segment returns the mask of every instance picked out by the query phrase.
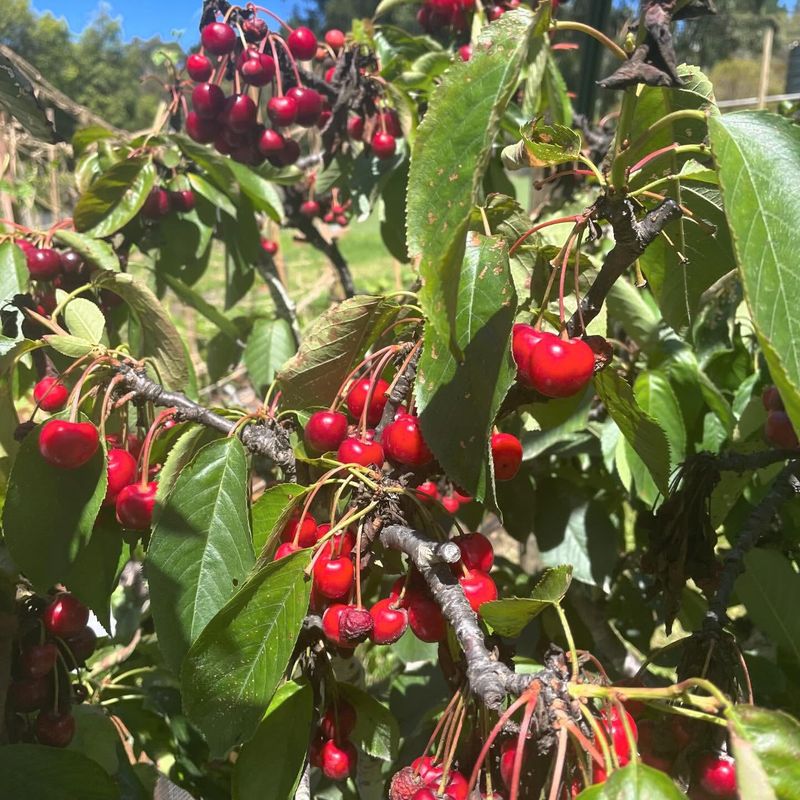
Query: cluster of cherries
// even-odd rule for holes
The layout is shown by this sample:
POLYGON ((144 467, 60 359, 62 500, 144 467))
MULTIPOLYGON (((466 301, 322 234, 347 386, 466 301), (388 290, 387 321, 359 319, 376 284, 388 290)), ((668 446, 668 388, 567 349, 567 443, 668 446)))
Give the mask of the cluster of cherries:
POLYGON ((174 190, 169 190, 162 187, 154 187, 149 194, 142 207, 141 213, 144 218, 152 220, 157 220, 168 216, 173 213, 189 213, 195 208, 196 198, 192 189, 174 190))
POLYGON ((80 682, 72 683, 72 673, 92 655, 96 646, 96 635, 88 625, 89 609, 71 594, 61 593, 54 596, 49 602, 37 596, 27 598, 24 605, 25 612, 21 627, 22 633, 16 644, 12 669, 12 679, 9 685, 6 702, 10 722, 8 729, 13 741, 37 741, 41 744, 56 747, 65 747, 72 741, 75 731, 75 720, 70 710, 72 704, 86 699, 86 689, 80 682))
POLYGON ((299 211, 305 217, 312 219, 320 216, 326 224, 335 224, 341 227, 349 225, 352 201, 348 200, 343 203, 334 195, 328 198, 318 199, 311 197, 300 205, 299 211))
POLYGON ((357 751, 349 738, 355 728, 357 718, 355 709, 345 700, 339 699, 329 705, 320 720, 317 732, 309 749, 309 763, 322 771, 325 776, 334 781, 343 781, 354 772, 357 760, 357 751))
POLYGON ((468 780, 460 771, 451 768, 446 770, 445 765, 434 757, 424 755, 415 759, 410 766, 399 771, 393 778, 389 793, 390 800, 468 800, 468 780))
POLYGON ((776 386, 767 386, 762 394, 762 400, 764 407, 768 414, 764 430, 765 438, 774 446, 783 449, 794 449, 800 446, 797 433, 786 411, 778 390, 776 386))

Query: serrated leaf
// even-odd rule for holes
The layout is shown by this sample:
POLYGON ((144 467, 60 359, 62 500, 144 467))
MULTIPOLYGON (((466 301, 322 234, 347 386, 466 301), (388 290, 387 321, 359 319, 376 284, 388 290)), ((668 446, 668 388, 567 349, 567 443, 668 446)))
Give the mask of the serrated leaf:
POLYGON ((310 488, 292 483, 282 483, 267 489, 252 506, 253 540, 254 550, 257 556, 264 556, 263 550, 272 540, 282 528, 301 498, 307 494, 310 488))
POLYGON ((208 623, 243 583, 254 562, 247 508, 248 500, 248 475, 247 460, 243 445, 236 436, 212 442, 199 451, 189 466, 183 469, 158 516, 151 538, 146 563, 152 611, 160 648, 169 667, 177 672, 186 653, 208 623))
POLYGON ((524 10, 513 10, 484 28, 473 49, 473 55, 469 62, 456 62, 445 74, 431 97, 428 109, 418 129, 412 153, 407 200, 407 229, 409 254, 420 258, 419 271, 423 284, 419 297, 427 319, 443 339, 450 340, 455 323, 459 272, 462 263, 470 213, 478 195, 505 108, 518 83, 531 38, 539 23, 545 16, 542 10, 534 14, 524 10))
POLYGON ((219 756, 235 745, 252 737, 284 673, 308 608, 311 584, 303 572, 310 562, 310 553, 301 551, 262 568, 234 595, 205 628, 188 653, 181 672, 182 693, 186 713, 205 735, 213 755, 219 756))
POLYGON ((71 335, 95 345, 100 344, 105 328, 105 319, 102 312, 97 304, 83 298, 78 297, 71 300, 66 307, 64 313, 66 325, 71 335))
POLYGON ((456 324, 451 335, 464 356, 461 362, 451 353, 449 336, 442 336, 438 328, 429 323, 425 327, 424 342, 415 389, 423 435, 445 472, 477 500, 493 496, 491 470, 486 450, 490 432, 501 403, 517 373, 510 351, 510 338, 516 307, 516 298, 510 275, 507 246, 503 237, 471 233, 457 285, 456 324))
POLYGON ((77 358, 85 355, 94 349, 94 345, 84 339, 69 335, 52 334, 43 336, 44 341, 55 350, 63 355, 72 358, 77 358))
MULTIPOLYGON (((156 521, 160 512, 181 473, 190 463, 201 448, 215 439, 221 437, 220 433, 199 424, 189 424, 169 449, 159 474, 154 520, 156 521)), ((163 440, 163 434, 156 439, 156 444, 163 440)))
POLYGON ((505 168, 511 170, 534 167, 553 166, 576 160, 581 154, 581 138, 579 133, 565 126, 555 124, 551 125, 535 120, 520 128, 521 140, 515 144, 504 148, 501 155, 505 168))
POLYGON ((562 565, 545 570, 532 591, 530 599, 514 597, 483 603, 480 608, 479 614, 499 635, 507 637, 517 637, 528 624, 546 609, 560 603, 566 594, 571 583, 573 570, 571 565, 562 565))
POLYGON ((81 256, 86 263, 101 269, 116 271, 120 269, 119 259, 109 243, 93 237, 73 231, 62 229, 54 231, 54 238, 73 250, 81 256))
POLYGON ((800 196, 786 176, 794 176, 800 168, 800 129, 789 120, 766 112, 740 112, 713 119, 709 123, 712 148, 716 158, 727 219, 733 235, 734 248, 750 313, 773 380, 777 385, 795 427, 800 430, 800 321, 794 300, 800 293, 800 276, 795 268, 796 256, 800 247, 800 196))
POLYGON ((255 209, 264 212, 278 224, 282 221, 284 214, 282 203, 280 197, 272 184, 256 172, 245 165, 232 159, 228 161, 228 166, 243 191, 251 200, 255 209))
POLYGON ((638 762, 633 762, 627 766, 614 771, 604 783, 590 787, 579 794, 577 800, 686 800, 686 795, 680 791, 668 774, 638 762))
POLYGON ((250 379, 258 392, 263 393, 273 380, 279 368, 285 364, 296 352, 294 337, 290 324, 283 317, 274 319, 257 319, 253 326, 244 349, 243 358, 250 379))
POLYGON ((399 308, 396 301, 378 296, 361 295, 351 298, 330 309, 313 322, 305 333, 299 352, 283 366, 277 377, 287 407, 325 406, 332 401, 341 384, 363 355, 392 320, 399 308))
POLYGON ((369 755, 384 761, 393 761, 398 751, 400 735, 399 727, 397 721, 386 706, 369 694, 350 684, 341 683, 336 686, 339 693, 356 710, 356 726, 350 738, 362 751, 369 755))
POLYGON ((294 796, 305 764, 313 712, 313 691, 308 684, 301 685, 291 681, 286 683, 277 690, 254 736, 241 749, 233 770, 232 784, 233 800, 285 800, 294 796))
POLYGON ((633 389, 636 401, 641 409, 658 423, 666 435, 669 444, 671 458, 670 465, 672 469, 684 461, 686 454, 687 434, 683 416, 678 399, 666 375, 658 369, 642 371, 636 378, 633 389))

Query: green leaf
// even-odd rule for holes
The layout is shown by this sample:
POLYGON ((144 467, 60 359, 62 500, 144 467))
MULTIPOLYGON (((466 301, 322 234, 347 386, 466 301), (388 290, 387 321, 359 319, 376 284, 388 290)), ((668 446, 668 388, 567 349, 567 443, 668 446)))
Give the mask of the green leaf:
POLYGON ((745 572, 736 580, 736 592, 739 599, 746 607, 751 619, 769 638, 793 657, 796 663, 800 664, 800 615, 796 612, 800 605, 800 577, 785 556, 774 550, 757 548, 750 551, 744 558, 745 572))
POLYGON ((520 130, 522 138, 518 143, 504 147, 501 155, 505 168, 512 170, 535 167, 553 166, 576 160, 581 154, 581 138, 579 133, 563 125, 549 125, 535 120, 523 126, 520 130))
POLYGON ((350 684, 340 683, 337 687, 338 692, 356 710, 356 726, 350 738, 362 751, 371 756, 389 762, 393 761, 397 754, 399 746, 400 733, 397 721, 388 709, 374 697, 350 684))
POLYGON ((595 387, 609 414, 619 428, 625 438, 647 467, 659 491, 665 496, 667 495, 670 472, 670 453, 668 441, 664 431, 655 420, 645 413, 637 404, 630 386, 612 369, 607 369, 595 376, 595 387))
MULTIPOLYGON (((45 105, 39 100, 34 75, 29 75, 21 66, 17 60, 4 53, 0 53, 0 108, 15 118, 26 131, 42 142, 55 143, 57 138, 53 123, 49 119, 45 105)), ((48 104, 49 108, 54 108, 48 104)))
POLYGON ((537 113, 541 104, 542 94, 542 84, 550 54, 549 41, 547 37, 537 37, 531 44, 527 57, 522 112, 525 118, 532 119, 537 113))
POLYGON ((3 793, 7 798, 15 800, 119 800, 120 792, 115 782, 97 762, 71 749, 64 749, 32 744, 15 744, 0 747, 0 773, 3 777, 3 793))
POLYGON ((177 673, 185 654, 207 624, 228 601, 244 581, 254 562, 247 508, 248 502, 248 468, 244 447, 236 436, 212 442, 199 451, 189 466, 183 469, 158 516, 149 546, 146 564, 152 610, 160 648, 168 665, 177 673))
POLYGON ((301 685, 291 681, 286 683, 277 690, 253 738, 242 747, 233 770, 232 784, 233 800, 285 800, 294 796, 305 765, 313 713, 313 691, 308 684, 301 685))
POLYGON ((514 9, 484 28, 475 45, 471 61, 455 63, 445 74, 431 97, 428 109, 418 129, 412 153, 407 200, 407 229, 409 254, 420 258, 419 271, 423 284, 419 297, 427 319, 446 342, 455 326, 459 271, 462 263, 470 212, 477 199, 505 108, 517 85, 533 34, 545 14, 514 9))
POLYGON ((510 338, 516 307, 516 298, 510 274, 506 241, 500 236, 488 237, 471 232, 458 282, 456 304, 456 325, 452 332, 457 347, 465 356, 458 361, 449 348, 449 336, 443 336, 437 327, 429 323, 425 327, 423 351, 419 363, 415 390, 423 435, 445 472, 456 482, 479 500, 493 496, 491 467, 487 452, 491 429, 500 405, 515 377, 516 369, 511 355, 510 338))
POLYGON ((80 157, 90 145, 104 139, 114 138, 118 135, 110 130, 98 125, 82 128, 74 134, 71 141, 75 157, 80 157))
POLYGON ((293 356, 296 351, 294 336, 289 322, 281 317, 276 319, 257 319, 248 337, 243 357, 249 378, 258 392, 262 393, 272 382, 279 368, 293 356))
MULTIPOLYGON (((156 496, 155 522, 158 516, 181 473, 189 464, 201 448, 220 437, 220 433, 199 424, 189 424, 170 448, 159 474, 158 486, 156 496)), ((155 441, 163 440, 161 436, 155 441)))
POLYGON ((110 244, 102 240, 73 231, 60 229, 54 232, 54 238, 73 250, 81 256, 86 263, 98 268, 117 272, 120 268, 119 259, 110 244))
POLYGON ((281 483, 266 490, 252 506, 253 540, 253 546, 257 556, 263 556, 263 550, 283 527, 291 513, 301 498, 309 491, 308 487, 292 483, 281 483))
POLYGON ((102 312, 97 304, 88 300, 79 297, 70 300, 64 311, 65 321, 71 335, 95 345, 100 344, 105 328, 105 319, 102 312))
POLYGON ((203 298, 199 293, 178 278, 164 272, 161 277, 168 286, 185 302, 197 311, 231 339, 235 342, 239 337, 240 333, 236 324, 203 298))
POLYGON ((749 705, 736 705, 727 713, 733 751, 736 761, 737 784, 740 800, 793 800, 800 795, 800 723, 784 712, 764 709, 749 705))
POLYGON ((528 624, 547 608, 559 604, 566 594, 571 583, 573 570, 571 565, 563 565, 545 570, 533 590, 530 598, 513 597, 484 603, 480 608, 480 615, 499 635, 507 637, 517 637, 528 624))
POLYGON ((236 208, 226 195, 198 174, 190 172, 187 176, 192 189, 222 211, 232 217, 236 217, 236 208))
POLYGON ((659 370, 645 370, 637 376, 633 388, 636 401, 645 414, 656 420, 666 435, 669 444, 671 457, 670 466, 672 470, 684 461, 686 454, 687 432, 678 399, 666 375, 659 370))
POLYGON ((10 239, 0 243, 0 302, 4 305, 12 299, 14 295, 25 292, 29 281, 29 276, 26 266, 26 260, 21 250, 10 239))
POLYGON ((573 109, 567 85, 551 51, 549 51, 547 62, 542 84, 543 96, 543 108, 547 110, 555 123, 568 126, 572 125, 573 119, 573 109))
POLYGON ((634 762, 625 767, 615 770, 603 784, 590 787, 578 795, 578 800, 685 800, 686 796, 666 773, 640 763, 634 762))
POLYGON ((228 166, 244 192, 251 200, 255 209, 264 212, 278 224, 282 221, 284 214, 282 203, 280 197, 272 184, 250 168, 232 159, 228 161, 228 166))
POLYGON ((287 407, 303 408, 313 406, 324 406, 330 403, 344 380, 360 359, 392 320, 399 308, 396 301, 377 296, 362 295, 351 298, 328 310, 313 322, 306 332, 299 352, 282 367, 277 377, 287 407))
POLYGON ((85 355, 95 349, 94 345, 84 339, 69 335, 50 334, 43 337, 44 341, 57 352, 71 358, 77 358, 85 355))
POLYGON ((740 112, 713 119, 709 123, 712 147, 716 158, 727 218, 733 235, 734 247, 751 316, 774 382, 778 385, 788 413, 795 427, 800 429, 800 321, 794 301, 800 291, 800 276, 795 268, 796 256, 800 247, 800 195, 786 178, 800 170, 800 129, 787 119, 764 112, 740 112))
POLYGON ((92 535, 92 529, 106 491, 107 484, 104 453, 102 445, 86 464, 76 469, 63 469, 49 464, 39 453, 38 442, 42 425, 37 425, 23 440, 10 475, 3 511, 3 532, 14 562, 39 590, 45 590, 65 580, 82 549, 86 547, 92 535))
POLYGON ((123 227, 137 215, 154 185, 157 171, 149 158, 137 157, 118 162, 91 183, 87 191, 80 196, 73 212, 73 218, 76 230, 87 233, 96 238, 101 238, 110 235, 123 227))
POLYGON ((189 380, 189 371, 187 365, 184 344, 170 316, 150 289, 143 283, 128 273, 101 272, 93 281, 98 288, 105 288, 120 296, 137 318, 143 332, 140 356, 154 358, 161 381, 167 388, 175 390, 184 390, 189 380))
POLYGON ((213 755, 220 756, 236 744, 252 737, 284 673, 308 608, 311 584, 303 572, 310 562, 309 552, 299 552, 262 568, 240 589, 209 623, 192 646, 184 662, 181 677, 184 706, 187 715, 205 734, 213 755))
POLYGON ((100 706, 83 704, 72 707, 71 712, 75 718, 76 726, 75 734, 68 747, 73 751, 79 752, 95 761, 110 775, 114 775, 119 769, 118 747, 119 741, 119 735, 114 724, 100 706))

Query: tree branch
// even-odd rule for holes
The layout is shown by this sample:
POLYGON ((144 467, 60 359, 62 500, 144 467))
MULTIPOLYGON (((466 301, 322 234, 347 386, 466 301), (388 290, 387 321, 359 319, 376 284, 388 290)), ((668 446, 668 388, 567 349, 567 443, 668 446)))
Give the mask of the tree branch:
POLYGON ((376 435, 380 434, 389 423, 393 420, 398 408, 406 399, 412 387, 416 374, 417 366, 421 353, 421 349, 418 349, 409 362, 403 374, 397 380, 389 395, 380 421, 376 429, 376 435))
POLYGON ((296 311, 296 306, 276 272, 274 260, 270 257, 257 261, 256 268, 267 285, 278 315, 288 323, 291 329, 296 349, 300 347, 301 337, 296 311))

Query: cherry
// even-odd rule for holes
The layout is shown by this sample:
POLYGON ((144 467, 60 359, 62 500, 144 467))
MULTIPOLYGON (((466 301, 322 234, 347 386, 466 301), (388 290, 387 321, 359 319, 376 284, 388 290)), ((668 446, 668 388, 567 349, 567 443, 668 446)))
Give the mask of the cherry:
POLYGON ((267 107, 267 113, 270 119, 276 127, 285 127, 291 125, 296 119, 298 110, 297 105, 297 101, 291 96, 285 95, 272 97, 268 102, 267 107))
POLYGON ((424 787, 415 792, 412 796, 410 800, 439 800, 437 796, 430 788, 424 787))
POLYGON ((377 644, 392 644, 401 638, 408 626, 408 613, 406 609, 397 606, 397 600, 390 597, 379 601, 372 606, 370 613, 373 620, 373 629, 371 637, 372 641, 377 644))
POLYGON ((436 483, 432 481, 426 481, 416 487, 415 491, 416 495, 422 502, 427 503, 438 500, 440 495, 436 483))
POLYGON ((213 119, 219 116, 223 111, 225 104, 225 96, 221 88, 215 84, 209 83, 200 83, 192 90, 191 100, 193 109, 200 118, 205 119, 213 119))
POLYGON ((250 85, 261 87, 267 85, 274 77, 276 70, 274 58, 253 48, 242 52, 237 62, 237 68, 244 82, 250 85))
POLYGON ((331 29, 325 33, 324 38, 325 42, 334 50, 337 51, 343 47, 345 43, 345 36, 344 32, 338 29, 331 29))
POLYGON ((373 465, 381 466, 385 460, 382 446, 378 442, 366 440, 357 436, 347 438, 342 442, 337 451, 337 460, 344 464, 357 464, 365 467, 373 465))
POLYGON ((143 486, 141 483, 135 483, 123 488, 117 497, 116 504, 116 514, 118 522, 124 527, 133 530, 147 530, 150 526, 154 509, 157 486, 156 482, 150 482, 143 486))
POLYGON ((373 136, 371 143, 372 150, 378 159, 385 160, 393 157, 396 151, 396 142, 395 137, 388 133, 381 131, 377 131, 373 136))
POLYGON ((87 276, 89 271, 82 257, 73 250, 66 250, 59 253, 63 274, 71 276, 87 276))
POLYGON ((99 438, 97 428, 89 422, 73 422, 57 419, 52 419, 44 423, 40 431, 38 444, 40 453, 45 460, 52 465, 65 469, 76 469, 87 463, 95 453, 99 445, 99 438))
POLYGON ((529 367, 531 383, 536 390, 547 397, 558 398, 572 396, 581 390, 589 381, 593 375, 595 362, 593 350, 583 340, 575 338, 566 340, 554 336, 544 338, 532 349, 529 367))
POLYGON ((537 330, 533 326, 523 323, 518 323, 513 326, 512 337, 512 355, 517 366, 517 377, 524 384, 531 386, 530 367, 530 359, 533 348, 544 338, 557 338, 554 334, 537 330))
POLYGON ((96 647, 97 637, 92 628, 87 625, 82 628, 76 635, 68 637, 65 641, 65 643, 71 652, 75 662, 79 664, 85 661, 94 653, 96 647))
POLYGON ((164 188, 156 187, 151 190, 142 207, 141 212, 144 217, 148 219, 158 219, 169 215, 172 209, 171 199, 169 194, 164 188))
POLYGON ((479 570, 487 574, 491 569, 494 561, 493 546, 485 536, 477 532, 457 537, 453 540, 458 546, 461 552, 462 561, 469 570, 479 570))
POLYGON ((413 415, 407 414, 385 426, 382 436, 382 442, 387 458, 396 463, 413 467, 419 467, 431 462, 433 455, 425 443, 420 428, 419 419, 413 415))
POLYGON ((182 189, 184 190, 171 191, 170 196, 173 206, 179 213, 189 213, 195 208, 196 202, 196 198, 194 192, 190 189, 182 189))
POLYGON ((766 439, 776 447, 788 449, 793 449, 798 447, 798 438, 791 421, 785 411, 771 411, 768 415, 764 430, 766 439))
POLYGON ((420 756, 412 762, 411 767, 428 786, 434 785, 438 785, 444 773, 444 768, 442 764, 437 764, 434 757, 426 756, 420 756))
POLYGON ((445 796, 454 800, 467 800, 468 786, 468 781, 458 770, 452 770, 449 774, 448 781, 445 786, 445 796))
POLYGON ((322 771, 329 779, 337 781, 345 780, 355 768, 357 757, 357 753, 351 742, 343 742, 341 747, 332 740, 327 740, 322 748, 321 755, 322 771))
MULTIPOLYGON (((602 724, 609 736, 621 766, 623 766, 629 762, 631 757, 631 750, 624 723, 617 708, 612 707, 610 714, 604 713, 602 719, 602 724)), ((628 712, 624 711, 626 720, 630 729, 634 741, 638 741, 638 730, 635 720, 628 712)))
POLYGON ((488 17, 490 21, 495 21, 501 17, 505 12, 505 8, 496 5, 489 8, 488 17))
POLYGON ((61 593, 55 597, 45 610, 42 618, 45 629, 50 635, 64 639, 75 636, 83 630, 89 620, 89 609, 73 595, 69 593, 61 593))
POLYGON ((57 647, 52 641, 28 646, 22 652, 19 659, 19 671, 21 676, 28 679, 40 678, 49 674, 54 669, 58 653, 57 647))
POLYGON ((257 112, 257 108, 254 102, 248 95, 242 94, 236 94, 227 98, 223 112, 223 117, 228 128, 233 131, 239 133, 246 133, 256 124, 257 112))
POLYGON ((50 280, 62 272, 62 265, 60 256, 58 252, 51 248, 32 248, 26 254, 26 259, 27 267, 31 277, 35 280, 50 280))
MULTIPOLYGON (((344 529, 333 534, 323 545, 323 557, 333 558, 342 555, 347 555, 351 553, 356 543, 356 538, 354 533, 349 529, 344 529)), ((322 540, 327 535, 331 528, 331 526, 328 522, 318 526, 316 533, 316 538, 318 542, 322 540)))
POLYGON ((498 595, 496 586, 492 578, 486 573, 480 570, 474 569, 470 569, 467 574, 459 577, 459 582, 469 603, 473 610, 477 612, 481 605, 485 602, 496 600, 498 595))
POLYGON ((134 458, 138 458, 143 443, 135 433, 128 433, 124 445, 119 434, 106 434, 106 440, 110 448, 119 448, 126 447, 134 458))
MULTIPOLYGON (((351 417, 358 420, 361 415, 367 400, 372 382, 372 378, 362 378, 352 385, 346 397, 346 404, 351 417)), ((384 379, 378 379, 375 384, 366 418, 367 424, 376 425, 380 422, 387 399, 384 395, 390 386, 384 379)))
POLYGON ((512 785, 513 767, 515 756, 517 741, 514 739, 504 740, 501 746, 500 765, 500 772, 501 778, 506 788, 510 790, 512 785))
POLYGON ((36 383, 34 388, 33 395, 36 402, 43 411, 50 412, 55 412, 63 409, 66 404, 69 395, 69 391, 56 377, 46 376, 36 383))
POLYGON ((491 451, 495 478, 499 481, 512 480, 518 472, 522 461, 523 453, 522 444, 517 437, 507 433, 494 433, 491 438, 491 451))
POLYGON ((347 127, 348 134, 350 138, 357 141, 361 141, 363 137, 365 123, 363 117, 357 116, 352 116, 348 118, 347 127))
POLYGON ((302 215, 310 219, 319 215, 320 211, 320 206, 318 202, 313 200, 308 200, 302 203, 299 210, 302 215))
POLYGON ((270 256, 275 256, 279 249, 279 245, 277 241, 269 239, 262 238, 260 243, 263 251, 270 256))
POLYGON ((296 120, 298 124, 304 127, 311 127, 317 123, 322 113, 323 108, 323 104, 321 95, 313 89, 305 87, 297 86, 290 89, 286 95, 291 97, 297 102, 297 111, 296 120))
POLYGON ((313 575, 316 588, 321 595, 330 599, 340 599, 346 596, 353 587, 355 572, 351 558, 347 556, 341 556, 337 558, 330 559, 323 557, 318 558, 313 569, 313 575))
POLYGON ((247 41, 252 43, 261 41, 269 33, 267 23, 262 18, 254 16, 244 20, 241 24, 242 31, 247 41))
POLYGON ((285 167, 294 164, 300 156, 300 146, 294 139, 286 139, 283 150, 278 153, 269 156, 270 163, 279 167, 285 167))
POLYGON ((342 613, 349 607, 339 602, 328 607, 323 614, 322 623, 323 630, 327 638, 332 642, 340 647, 352 649, 355 645, 342 639, 340 626, 342 613))
POLYGON ((37 716, 34 727, 36 737, 40 744, 56 747, 65 747, 72 741, 75 731, 75 719, 71 714, 58 712, 50 710, 42 710, 37 716))
POLYGON ((762 402, 766 411, 781 411, 785 410, 784 405, 777 387, 773 385, 765 388, 762 394, 762 402))
POLYGON ((26 713, 39 710, 50 702, 53 685, 53 679, 49 676, 43 676, 38 678, 14 681, 9 685, 7 700, 9 707, 17 711, 26 713))
POLYGON ((396 138, 402 137, 402 130, 398 116, 395 110, 391 109, 380 113, 379 118, 382 130, 396 138))
POLYGON ((317 49, 317 41, 316 37, 312 31, 306 27, 301 26, 294 29, 287 38, 287 44, 293 56, 300 60, 309 60, 313 58, 317 49))
POLYGON ((342 215, 340 215, 335 218, 336 224, 342 227, 346 226, 348 224, 348 220, 346 216, 342 215))
POLYGON ((465 44, 458 48, 459 56, 464 63, 470 60, 473 52, 471 44, 465 44))
POLYGON ((128 451, 121 449, 110 449, 107 455, 107 489, 103 505, 108 506, 114 505, 117 497, 123 488, 133 483, 136 479, 137 467, 137 461, 128 451))
POLYGON ((322 716, 319 725, 320 732, 324 738, 340 741, 347 739, 354 730, 356 722, 356 712, 352 705, 343 700, 339 700, 335 705, 330 705, 322 716))
POLYGON ((422 595, 412 595, 408 601, 408 616, 409 624, 414 634, 422 641, 431 643, 440 641, 444 638, 446 631, 445 621, 439 608, 433 600, 422 595))
POLYGON ((341 412, 326 410, 328 411, 318 411, 311 415, 304 431, 304 439, 308 448, 314 452, 321 453, 336 450, 346 437, 348 422, 346 416, 341 412))
POLYGON ((14 242, 19 249, 25 257, 31 252, 36 249, 34 245, 30 242, 23 239, 19 239, 14 242))
POLYGON ((699 756, 694 766, 696 776, 703 790, 713 797, 718 798, 733 798, 737 796, 737 787, 735 763, 733 759, 722 754, 707 752, 699 756))
POLYGON ((196 82, 206 82, 210 79, 213 69, 211 61, 204 54, 196 53, 188 56, 186 62, 186 69, 191 79, 196 82))
POLYGON ((274 556, 273 561, 277 561, 290 555, 295 552, 298 552, 301 548, 292 542, 283 542, 277 549, 274 556))
POLYGON ((203 47, 214 55, 223 55, 231 53, 235 47, 236 39, 236 34, 233 28, 229 25, 225 23, 213 22, 203 27, 201 31, 201 42, 203 47))
POLYGON ((459 510, 460 506, 460 502, 456 496, 451 494, 444 497, 441 500, 442 505, 447 512, 451 514, 455 514, 459 510))
POLYGON ((199 143, 206 144, 213 142, 219 133, 219 123, 214 119, 207 119, 202 117, 195 111, 191 111, 187 114, 186 121, 186 130, 188 135, 195 141, 199 143))
POLYGON ((267 156, 282 152, 286 144, 286 139, 277 131, 273 129, 265 129, 261 134, 258 143, 259 152, 267 156))
POLYGON ((301 512, 295 511, 287 521, 282 530, 280 536, 282 542, 293 542, 297 537, 297 544, 302 548, 311 547, 317 542, 317 522, 313 515, 307 513, 303 519, 298 532, 298 526, 300 522, 301 512))

